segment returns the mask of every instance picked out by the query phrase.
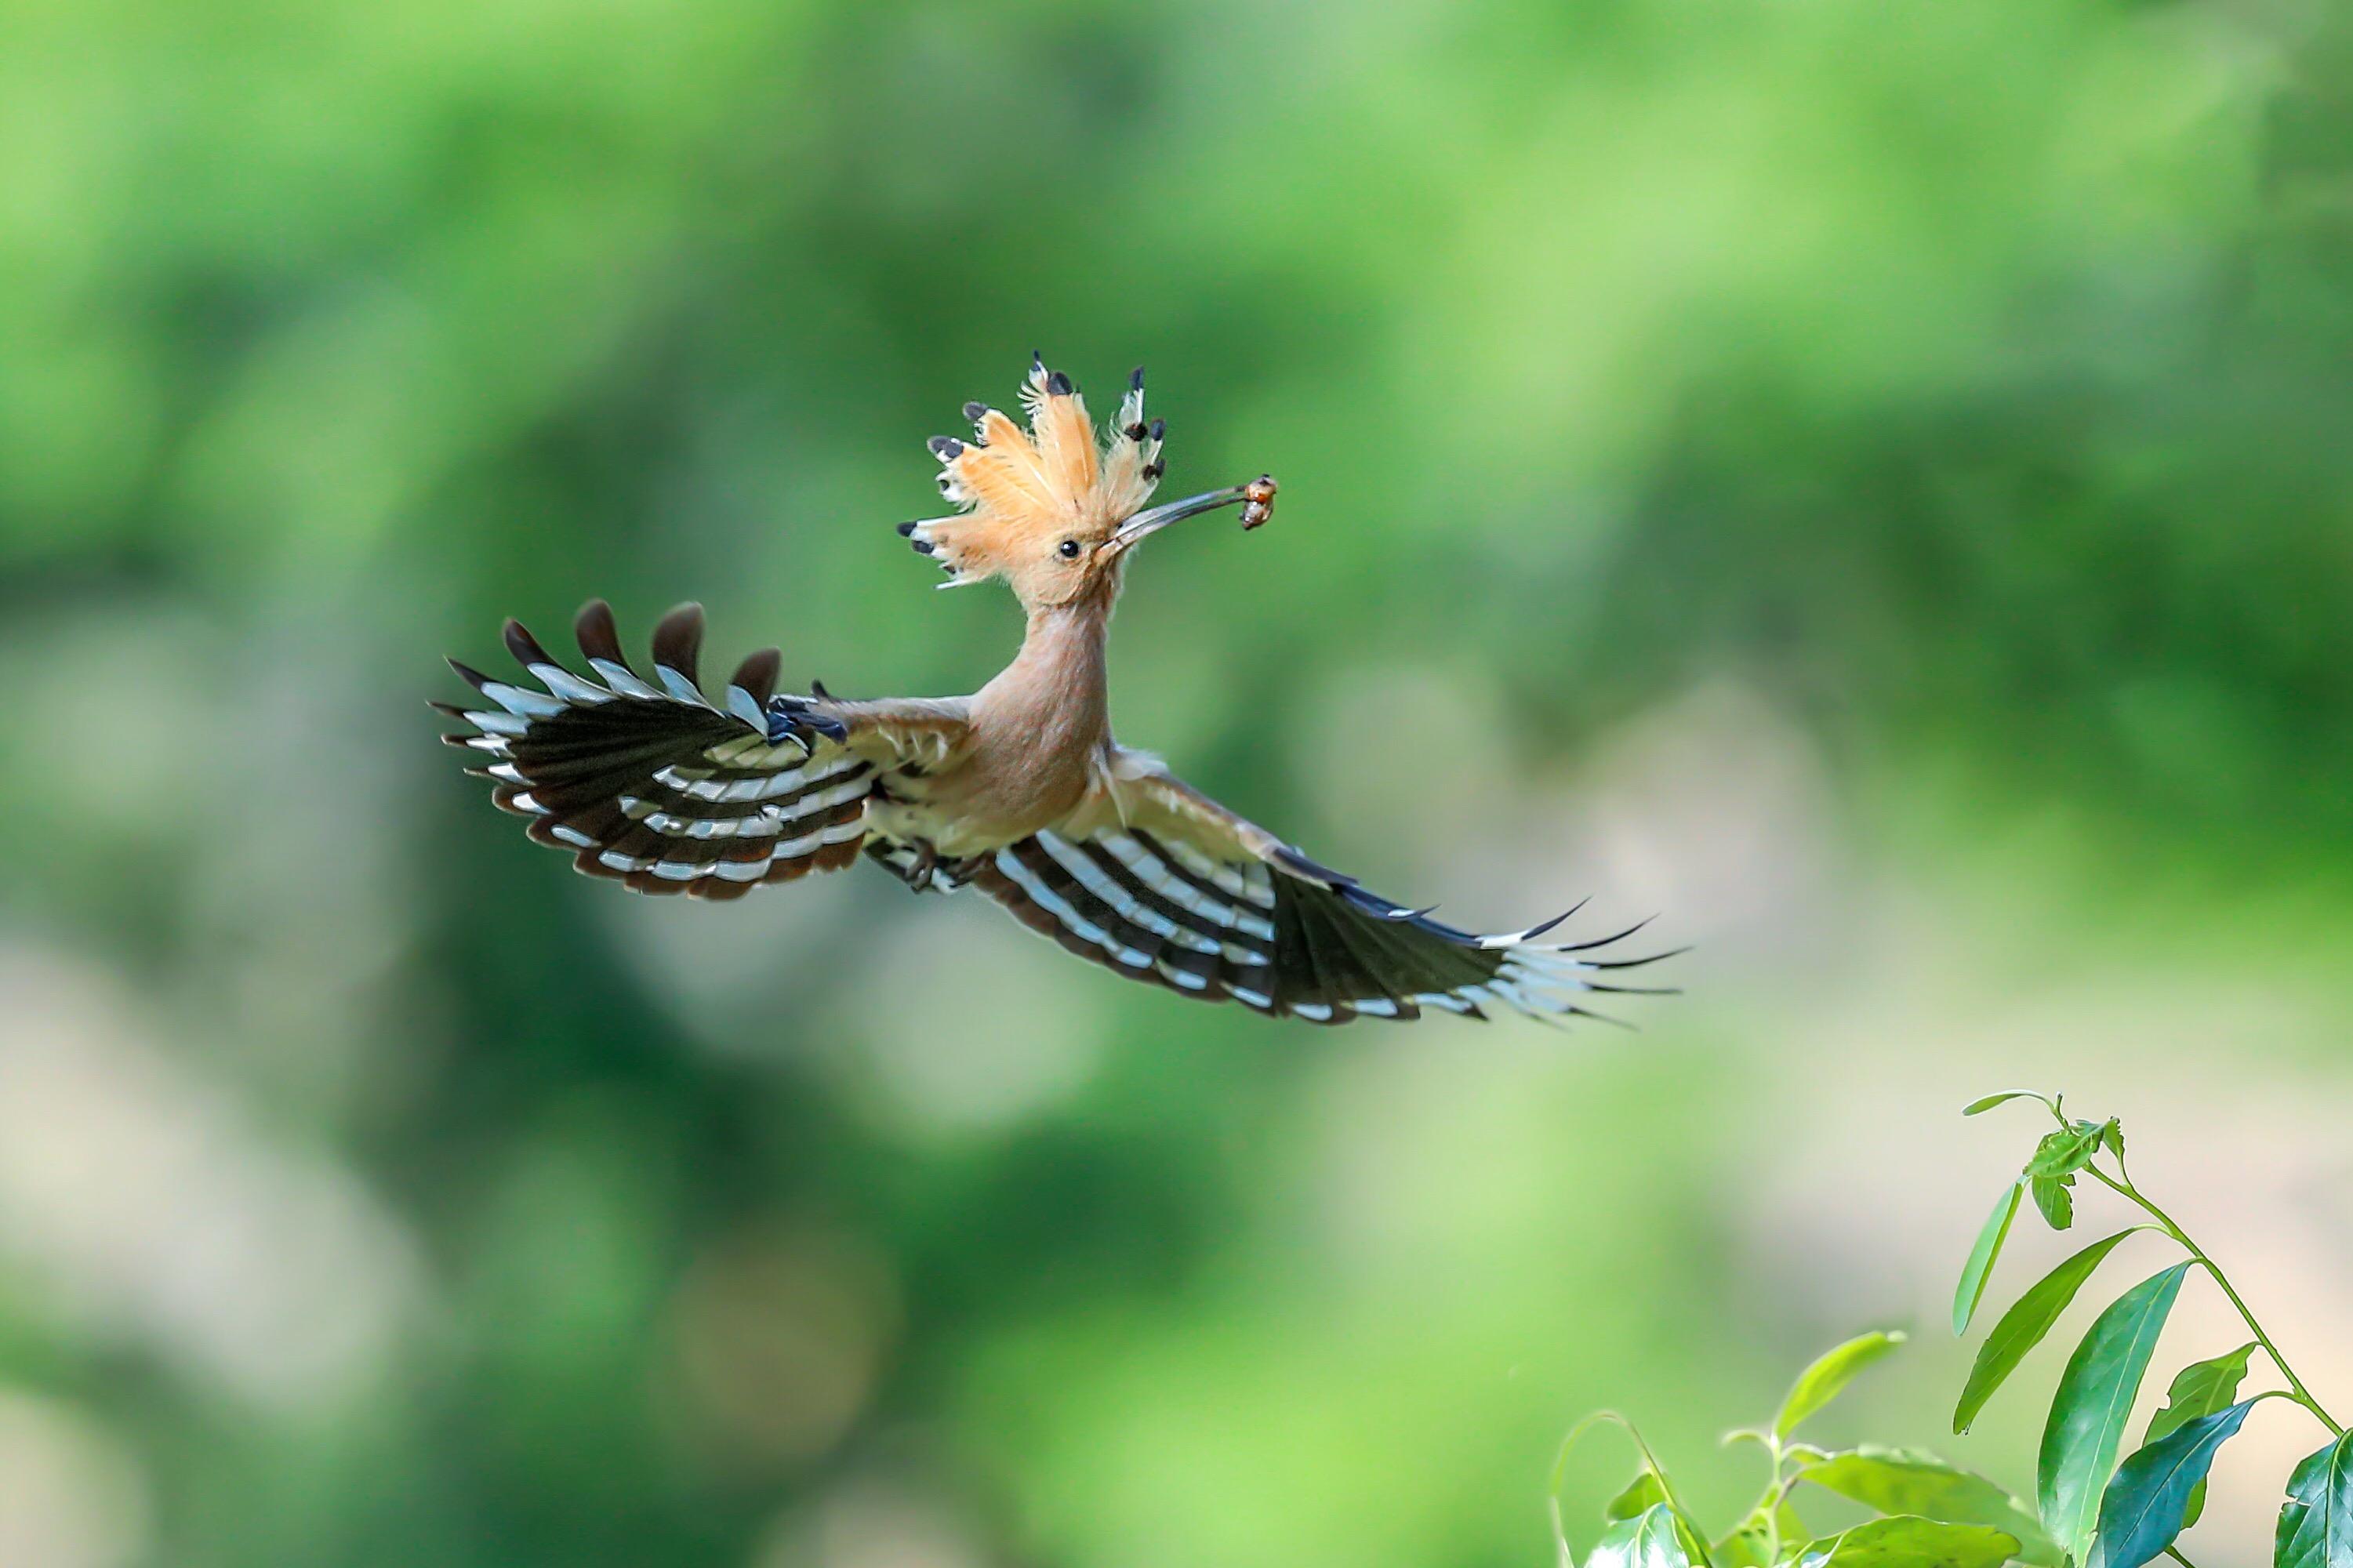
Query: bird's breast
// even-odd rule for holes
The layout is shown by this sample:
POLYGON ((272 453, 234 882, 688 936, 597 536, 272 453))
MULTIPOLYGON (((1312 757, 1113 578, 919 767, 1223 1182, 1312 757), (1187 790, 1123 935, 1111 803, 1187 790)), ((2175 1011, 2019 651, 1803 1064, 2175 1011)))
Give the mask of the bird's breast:
POLYGON ((898 773, 883 774, 868 811, 869 827, 887 837, 906 842, 927 841, 942 855, 958 858, 990 851, 1016 842, 1068 817, 1084 799, 1094 776, 1085 752, 1002 739, 972 746, 950 766, 918 775, 898 773))

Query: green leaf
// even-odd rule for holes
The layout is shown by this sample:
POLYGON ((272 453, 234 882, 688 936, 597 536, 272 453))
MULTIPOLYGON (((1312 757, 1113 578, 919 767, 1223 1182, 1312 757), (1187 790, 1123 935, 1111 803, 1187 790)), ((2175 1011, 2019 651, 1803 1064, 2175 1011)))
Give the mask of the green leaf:
POLYGON ((1625 1489, 1604 1506, 1604 1520, 1612 1523, 1634 1518, 1655 1504, 1670 1501, 1665 1487, 1657 1472, 1645 1466, 1625 1489))
POLYGON ((2347 1434, 2304 1459, 2293 1473, 2288 1482, 2289 1500, 2282 1508, 2275 1527, 2274 1568, 2347 1568, 2353 1563, 2353 1434, 2347 1434))
POLYGON ((2071 1226, 2073 1215, 2072 1192, 2075 1173, 2085 1166, 2105 1141, 2110 1125, 2077 1121, 2067 1129, 2048 1134, 2040 1142, 2024 1172, 2038 1209, 2054 1230, 2063 1231, 2071 1226))
POLYGON ((2085 1166, 2101 1145, 2105 1132, 2104 1125, 2077 1121, 2070 1129, 2050 1132, 2039 1143, 2025 1170, 2030 1176, 2065 1176, 2085 1166))
POLYGON ((2036 1206, 2053 1230, 2065 1231, 2072 1225, 2072 1198, 2070 1190, 2075 1178, 2070 1173, 2062 1176, 2035 1175, 2031 1178, 2030 1186, 2036 1206))
POLYGON ((1858 1371, 1894 1350, 1906 1337, 1901 1331, 1872 1331, 1842 1343, 1823 1354, 1800 1373, 1783 1402, 1774 1427, 1776 1437, 1786 1438, 1804 1420, 1830 1403, 1858 1371))
POLYGON ((2022 1098, 2032 1099, 2048 1105, 2048 1099, 2036 1091, 2015 1090, 2000 1092, 1989 1095, 1973 1101, 1964 1108, 1962 1114, 1966 1117, 1975 1116, 2005 1103, 2022 1098))
MULTIPOLYGON (((1779 1487, 1771 1488, 1746 1517, 1709 1550, 1715 1568, 1768 1568, 1774 1561, 1775 1534, 1768 1522, 1768 1504, 1779 1487)), ((1778 1541, 1783 1552, 1808 1541, 1808 1531, 1790 1502, 1784 1496, 1775 1510, 1778 1520, 1778 1541)))
MULTIPOLYGON (((2251 1342, 2228 1354, 2196 1363, 2179 1373, 2168 1389, 2168 1404, 2152 1417, 2143 1444, 2155 1444, 2191 1420, 2216 1413, 2233 1403, 2257 1342, 2251 1342)), ((2195 1524, 2202 1512, 2206 1487, 2201 1479, 2190 1489, 2185 1507, 2182 1530, 2195 1524)))
POLYGON ((1999 1568, 2017 1553, 2021 1543, 2008 1533, 1983 1526, 1950 1523, 1915 1516, 1898 1516, 1866 1521, 1829 1541, 1812 1543, 1799 1560, 1807 1568, 1999 1568))
POLYGON ((1694 1568, 1688 1531, 1671 1504, 1661 1502, 1652 1504, 1634 1517, 1612 1524, 1586 1557, 1584 1568, 1694 1568))
POLYGON ((2126 1151, 2119 1120, 2112 1117, 2102 1128, 2102 1141, 2104 1144, 2121 1164, 2126 1151))
MULTIPOLYGON (((1623 1430, 1638 1450, 1644 1471, 1657 1480, 1662 1496, 1672 1505, 1672 1489, 1643 1435, 1624 1415, 1613 1411, 1599 1411, 1586 1415, 1573 1426, 1560 1443, 1549 1477, 1547 1500, 1556 1540, 1556 1558, 1562 1568, 1573 1568, 1575 1559, 1565 1532, 1559 1499, 1568 1459, 1587 1434, 1606 1425, 1623 1430)), ((1704 1565, 1706 1557, 1694 1537, 1692 1557, 1704 1565)))
POLYGON ((1801 1479, 1884 1514, 1920 1516, 1945 1522, 1981 1525, 2002 1531, 2018 1541, 2017 1557, 2043 1568, 2062 1568, 2063 1555, 2024 1505, 1988 1479, 1952 1466, 1930 1452, 1864 1446, 1803 1468, 1801 1479))
POLYGON ((2158 1336, 2190 1264, 2186 1260, 2136 1285, 2100 1314, 2073 1354, 2062 1376, 2042 1440, 2038 1469, 2038 1498, 2042 1520, 2059 1545, 2082 1563, 2094 1535, 2101 1495, 2114 1468, 2126 1424, 2158 1336))
POLYGON ((2194 1419, 2211 1415, 2233 1403, 2258 1342, 2253 1341, 2226 1354, 2193 1363, 2177 1374, 2168 1388, 2168 1402, 2151 1419, 2144 1442, 2153 1444, 2194 1419))
POLYGON ((2238 1431, 2255 1401, 2250 1400, 2189 1421, 2126 1458, 2106 1488, 2099 1510, 2097 1534, 2099 1559, 2105 1568, 2141 1568, 2168 1547, 2183 1529, 2187 1501, 2192 1489, 2202 1485, 2220 1446, 2238 1431))
POLYGON ((2134 1231, 2126 1229, 2094 1243, 2064 1260, 2018 1299, 1998 1321, 1981 1347, 1956 1408, 1952 1428, 1957 1435, 1966 1431, 1986 1402, 2022 1360, 2043 1338, 2108 1252, 2134 1231))
MULTIPOLYGON (((1774 1561, 1775 1534, 1769 1522, 1768 1503, 1771 1491, 1746 1517, 1709 1550, 1715 1568, 1767 1568, 1774 1561)), ((1778 1542, 1783 1552, 1808 1541, 1808 1531, 1790 1503, 1784 1498, 1773 1510, 1779 1521, 1778 1542)))
POLYGON ((1956 1336, 1965 1334, 1983 1295, 1993 1267, 2018 1210, 2023 1183, 2013 1183, 1999 1199, 1976 1240, 1957 1286, 1953 1306, 1953 1324, 1956 1336))
POLYGON ((1773 1560, 1769 1554, 1772 1540, 1762 1527, 1745 1521, 1711 1546, 1712 1559, 1717 1568, 1768 1568, 1773 1560))

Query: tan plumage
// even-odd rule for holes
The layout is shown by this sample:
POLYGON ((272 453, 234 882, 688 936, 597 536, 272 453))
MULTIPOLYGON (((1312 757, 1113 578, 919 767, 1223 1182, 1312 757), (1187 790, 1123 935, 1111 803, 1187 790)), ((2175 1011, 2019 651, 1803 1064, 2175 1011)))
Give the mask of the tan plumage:
POLYGON ((1596 956, 1627 932, 1578 944, 1536 943, 1550 924, 1492 938, 1450 927, 1369 892, 1181 783, 1151 755, 1117 745, 1108 724, 1104 654, 1107 624, 1132 547, 1170 521, 1240 503, 1247 528, 1265 521, 1275 489, 1268 479, 1146 510, 1161 472, 1162 423, 1145 419, 1140 370, 1102 441, 1069 379, 1036 362, 1021 391, 1029 428, 997 410, 968 404, 975 439, 933 438, 954 515, 901 525, 901 533, 949 574, 948 586, 1003 578, 1029 617, 1021 649, 1004 670, 968 698, 858 701, 774 692, 780 660, 773 648, 747 658, 715 700, 700 684, 701 609, 681 605, 657 626, 648 676, 629 665, 602 600, 583 608, 575 628, 590 675, 563 667, 512 620, 505 641, 538 687, 499 681, 451 661, 492 706, 435 705, 472 726, 445 739, 485 754, 496 805, 528 819, 533 839, 573 850, 577 868, 646 890, 725 899, 870 856, 921 890, 976 885, 1034 929, 1113 971, 1195 995, 1318 1022, 1416 1016, 1427 1005, 1477 1016, 1493 1001, 1537 1016, 1585 1015, 1589 994, 1642 989, 1607 983, 1605 973, 1654 961, 1596 956))

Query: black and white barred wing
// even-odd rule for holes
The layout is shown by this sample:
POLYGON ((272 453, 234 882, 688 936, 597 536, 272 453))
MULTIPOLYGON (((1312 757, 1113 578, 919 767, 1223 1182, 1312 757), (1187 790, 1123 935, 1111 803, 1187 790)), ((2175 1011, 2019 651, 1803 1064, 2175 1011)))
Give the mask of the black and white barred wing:
POLYGON ((641 679, 622 656, 610 609, 601 599, 582 607, 575 629, 591 675, 558 665, 516 621, 505 625, 506 645, 537 684, 500 681, 450 660, 488 702, 480 708, 433 704, 473 728, 443 739, 484 754, 486 765, 471 770, 492 780, 494 804, 526 819, 533 840, 574 851, 576 869, 645 891, 730 900, 754 887, 849 865, 858 856, 875 763, 845 744, 845 727, 801 699, 771 697, 779 660, 774 648, 746 658, 715 702, 700 689, 696 668, 703 628, 700 605, 683 605, 663 618, 653 637, 651 679, 641 679))
POLYGON ((1651 993, 1656 989, 1613 983, 1609 975, 1672 954, 1614 958, 1607 951, 1632 931, 1579 943, 1538 942, 1557 920, 1514 934, 1485 935, 1459 930, 1374 894, 1165 774, 1123 783, 1119 813, 1084 814, 1061 831, 1040 833, 995 853, 972 880, 1032 929, 1112 971, 1207 1000, 1234 1000, 1262 1013, 1335 1025, 1360 1016, 1412 1019, 1430 1007, 1482 1019, 1497 1005, 1537 1017, 1601 1016, 1584 1005, 1597 994, 1651 993))

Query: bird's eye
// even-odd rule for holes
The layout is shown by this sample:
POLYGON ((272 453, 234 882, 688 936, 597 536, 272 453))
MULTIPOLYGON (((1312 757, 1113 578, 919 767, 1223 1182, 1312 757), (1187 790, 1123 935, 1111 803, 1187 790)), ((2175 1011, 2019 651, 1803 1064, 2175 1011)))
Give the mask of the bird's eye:
POLYGON ((1075 559, 1081 552, 1081 544, 1076 539, 1066 539, 1060 543, 1058 548, 1060 555, 1065 559, 1075 559))

